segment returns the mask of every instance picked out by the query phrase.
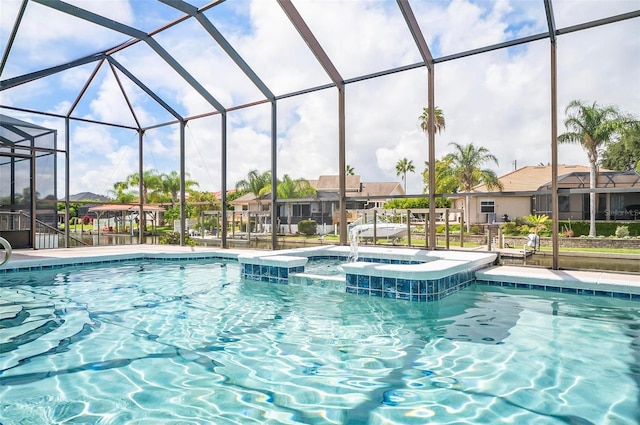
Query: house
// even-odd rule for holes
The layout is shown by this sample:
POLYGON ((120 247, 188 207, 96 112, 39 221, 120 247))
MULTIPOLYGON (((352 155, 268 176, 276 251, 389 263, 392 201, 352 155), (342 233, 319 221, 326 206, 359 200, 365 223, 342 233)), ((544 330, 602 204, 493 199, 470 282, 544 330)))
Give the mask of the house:
MULTIPOLYGON (((503 221, 507 218, 523 217, 532 214, 545 214, 551 217, 551 195, 542 191, 551 191, 551 166, 526 166, 499 177, 503 187, 502 193, 495 189, 489 190, 485 184, 476 185, 472 190, 472 194, 489 193, 470 197, 468 217, 473 224, 503 221)), ((597 188, 638 188, 632 192, 616 193, 599 193, 597 199, 597 220, 640 220, 640 175, 632 171, 599 170, 597 180, 597 188)), ((567 189, 588 189, 590 167, 578 165, 558 165, 558 193, 559 220, 589 220, 589 193, 568 193, 567 189)), ((455 208, 464 208, 465 197, 453 199, 455 208)))
MULTIPOLYGON (((282 199, 277 199, 277 215, 280 226, 286 225, 288 221, 288 210, 291 206, 291 220, 293 232, 297 227, 297 223, 302 220, 313 219, 320 226, 334 225, 334 213, 339 211, 339 175, 324 175, 315 180, 308 180, 311 186, 315 188, 317 192, 315 196, 306 198, 282 199)), ((359 199, 347 200, 345 208, 349 210, 360 210, 380 207, 394 196, 405 194, 401 184, 396 182, 362 182, 360 175, 350 175, 345 177, 346 197, 355 197, 359 199), (366 199, 372 196, 376 199, 366 199)), ((230 202, 236 211, 262 212, 266 218, 270 209, 270 195, 267 194, 258 199, 250 192, 230 202)))

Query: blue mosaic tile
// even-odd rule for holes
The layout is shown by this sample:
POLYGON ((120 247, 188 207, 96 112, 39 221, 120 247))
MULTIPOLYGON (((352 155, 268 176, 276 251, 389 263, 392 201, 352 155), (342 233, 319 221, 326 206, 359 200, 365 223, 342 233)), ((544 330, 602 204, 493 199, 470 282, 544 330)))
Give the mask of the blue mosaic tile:
POLYGON ((385 291, 383 292, 383 296, 384 298, 388 298, 395 299, 396 297, 396 292, 394 291, 385 291))
POLYGON ((357 285, 357 281, 358 275, 350 274, 346 274, 346 285, 349 286, 356 287, 357 285))
POLYGON ((612 296, 615 298, 624 299, 631 299, 631 298, 630 294, 626 293, 614 292, 612 292, 612 296))
POLYGON ((397 279, 396 290, 399 292, 406 293, 410 293, 411 291, 411 281, 406 279, 397 279))
POLYGON ((346 290, 347 293, 356 294, 357 290, 357 288, 348 286, 347 285, 346 290))
POLYGON ((564 293, 577 294, 578 292, 578 290, 574 288, 561 288, 561 292, 564 293))
POLYGON ((401 292, 398 292, 396 298, 399 299, 409 301, 410 299, 410 294, 401 292))
POLYGON ((382 290, 382 277, 378 276, 371 276, 370 282, 370 286, 372 290, 382 290))
POLYGON ((369 276, 365 275, 358 275, 357 278, 357 286, 360 288, 369 288, 370 286, 370 281, 369 276))
POLYGON ((370 293, 371 296, 382 297, 382 291, 380 290, 371 290, 370 293))
POLYGON ((631 299, 634 300, 640 301, 640 294, 630 294, 631 299))
POLYGON ((546 291, 549 292, 561 292, 561 288, 560 287, 550 286, 546 286, 546 291))
POLYGON ((370 290, 367 288, 358 288, 357 290, 357 294, 360 295, 368 295, 370 294, 370 290))
POLYGON ((383 277, 383 283, 384 291, 396 291, 396 279, 392 278, 385 277, 384 279, 383 277))
POLYGON ((411 280, 410 283, 411 293, 413 294, 417 294, 422 293, 420 283, 422 282, 418 280, 411 280))

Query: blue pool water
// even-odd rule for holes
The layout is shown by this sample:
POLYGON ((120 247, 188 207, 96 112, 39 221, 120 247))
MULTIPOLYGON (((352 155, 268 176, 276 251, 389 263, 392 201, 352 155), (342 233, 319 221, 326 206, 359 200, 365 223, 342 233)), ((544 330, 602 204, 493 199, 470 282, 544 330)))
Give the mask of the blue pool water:
POLYGON ((452 424, 635 424, 640 423, 640 302, 509 289, 475 285, 435 303, 415 303, 320 290, 313 286, 293 286, 241 280, 237 262, 222 265, 203 261, 186 263, 166 262, 136 262, 35 272, 6 273, 0 277, 0 424, 28 424, 452 424))

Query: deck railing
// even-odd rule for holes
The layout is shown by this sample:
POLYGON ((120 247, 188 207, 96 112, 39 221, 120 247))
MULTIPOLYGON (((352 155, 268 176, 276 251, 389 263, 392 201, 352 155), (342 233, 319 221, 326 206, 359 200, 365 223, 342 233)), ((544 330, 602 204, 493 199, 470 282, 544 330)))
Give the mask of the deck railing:
MULTIPOLYGON (((57 248, 61 246, 65 246, 65 232, 46 223, 36 219, 35 222, 35 234, 34 249, 50 249, 57 248)), ((23 211, 12 212, 4 211, 0 211, 0 231, 32 231, 31 226, 31 219, 30 215, 23 211)), ((70 247, 83 246, 89 245, 81 240, 70 236, 70 247)))

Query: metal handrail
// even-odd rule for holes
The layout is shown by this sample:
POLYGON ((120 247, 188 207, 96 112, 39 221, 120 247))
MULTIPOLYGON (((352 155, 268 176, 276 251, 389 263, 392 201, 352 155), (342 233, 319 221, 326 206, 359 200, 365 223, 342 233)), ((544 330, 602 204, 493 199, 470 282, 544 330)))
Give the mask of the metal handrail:
MULTIPOLYGON (((31 215, 23 211, 8 212, 0 211, 0 230, 5 230, 9 229, 16 230, 30 230, 31 222, 31 215)), ((65 232, 50 225, 40 220, 36 219, 35 221, 36 225, 35 232, 52 237, 57 237, 64 236, 65 232)), ((77 245, 90 246, 87 243, 70 235, 70 240, 74 241, 77 245)))
POLYGON ((5 239, 1 237, 0 238, 0 245, 4 246, 5 251, 5 255, 4 259, 0 262, 0 266, 2 266, 8 262, 12 254, 12 248, 9 242, 5 239))

